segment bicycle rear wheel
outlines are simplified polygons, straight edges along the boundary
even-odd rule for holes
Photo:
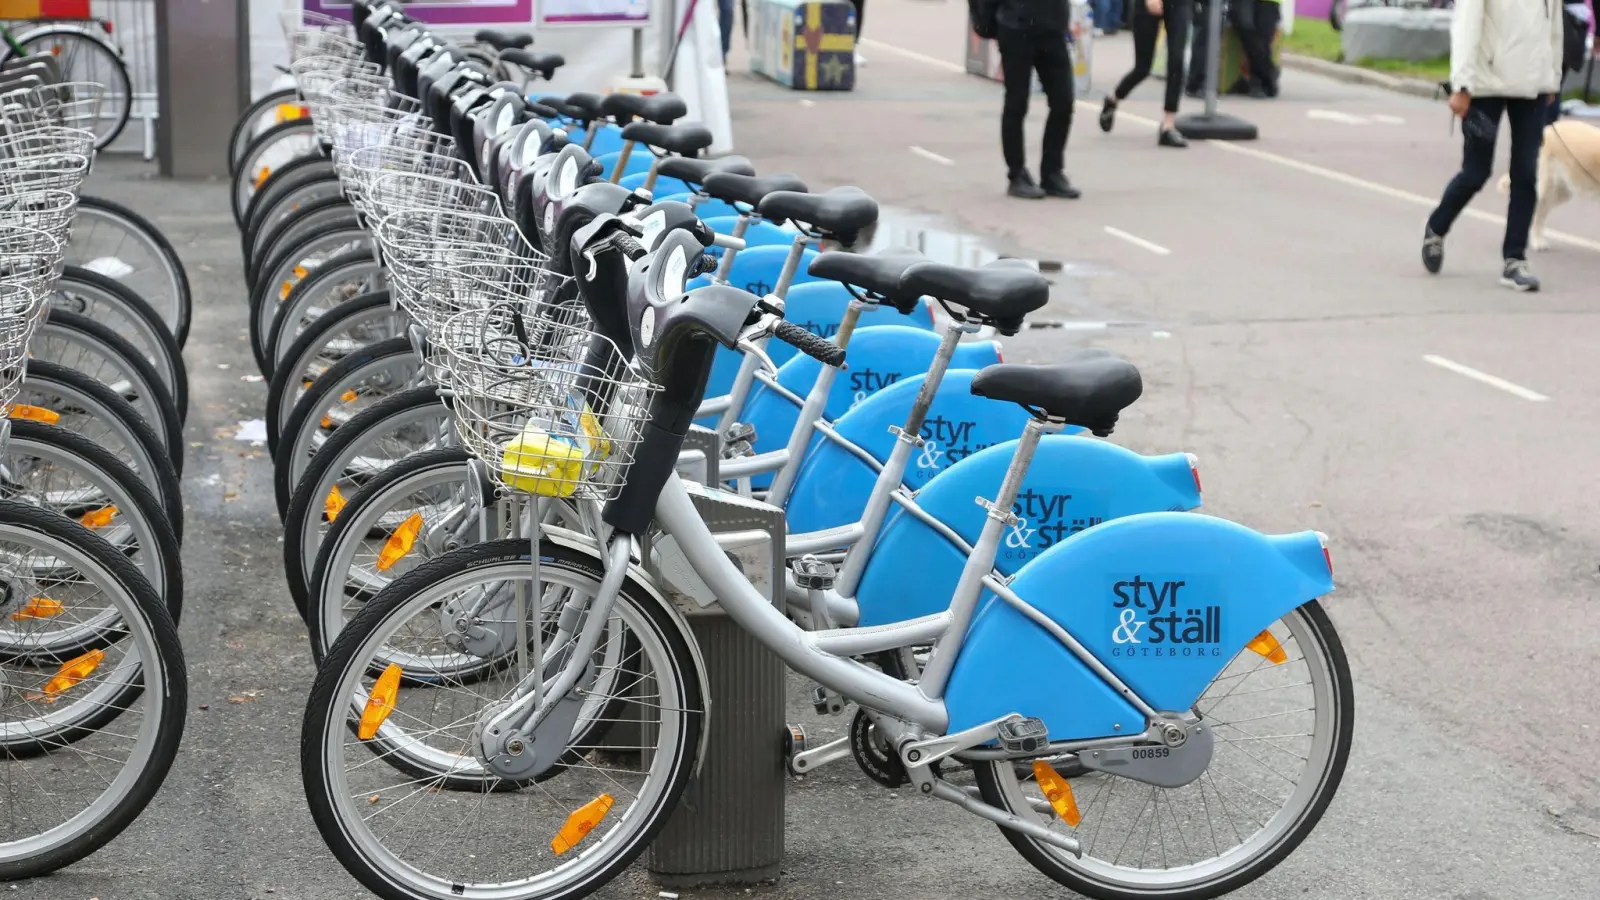
[[[6,601],[0,601],[0,695],[0,780],[10,787],[0,794],[0,881],[37,877],[80,860],[112,841],[148,806],[170,770],[182,736],[187,698],[186,671],[176,629],[161,603],[131,564],[90,532],[52,512],[0,500],[0,551],[9,559],[34,560],[34,568],[46,567],[58,586],[45,603],[28,593],[9,590],[23,581],[9,580]],[[33,649],[51,641],[51,633],[80,627],[80,615],[99,616],[109,608],[118,622],[110,640],[88,654],[64,659]],[[115,720],[115,734],[103,730]]]
[[[296,88],[289,87],[274,91],[254,101],[240,117],[230,134],[227,163],[229,175],[234,175],[249,143],[272,126],[292,119],[286,116],[283,107],[295,107],[293,118],[301,118],[310,113],[299,99]]]
[[[1317,824],[1337,789],[1348,758],[1354,723],[1352,679],[1340,640],[1322,607],[1313,600],[1288,614],[1268,629],[1284,657],[1276,662],[1266,651],[1242,650],[1216,678],[1195,706],[1215,741],[1211,763],[1198,779],[1180,788],[1166,789],[1094,771],[1071,780],[1082,818],[1074,829],[1054,817],[1026,762],[1002,761],[975,764],[976,781],[985,802],[1075,836],[1083,844],[1079,859],[1004,827],[1003,836],[1038,870],[1075,891],[1100,900],[1146,900],[1150,898],[1210,898],[1233,891],[1266,873],[1290,854]],[[1071,764],[1075,755],[1057,758]]]
[[[108,200],[86,196],[80,198],[73,224],[66,262],[114,279],[131,289],[151,305],[167,325],[181,348],[186,342],[192,314],[191,288],[182,261],[164,234],[144,217],[126,207]]]
[[[95,149],[105,149],[120,135],[129,120],[133,98],[131,79],[119,50],[107,40],[82,27],[55,25],[31,30],[19,36],[18,43],[30,55],[48,55],[56,57],[64,83],[87,83],[104,85],[104,90],[94,123],[86,127],[95,134]]]

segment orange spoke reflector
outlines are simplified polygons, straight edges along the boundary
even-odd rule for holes
[[[333,426],[333,422],[330,415],[325,415],[320,421],[320,427],[324,429],[331,429]]]
[[[336,484],[325,499],[324,507],[326,517],[329,522],[335,521],[347,502]]]
[[[254,181],[254,187],[259,189],[270,176],[273,169],[269,166],[263,166],[258,172]]]
[[[63,604],[50,598],[44,597],[33,597],[22,608],[9,617],[14,621],[20,621],[50,618],[60,615],[64,610]]]
[[[402,669],[399,665],[390,663],[378,678],[370,694],[359,723],[358,735],[361,740],[371,740],[394,708],[394,703],[397,696]]]
[[[355,389],[348,389],[340,395],[340,400],[345,403],[351,403],[358,399],[358,395]]]
[[[283,282],[280,287],[280,300],[286,300],[295,285],[308,274],[308,270],[301,266],[296,266],[292,271],[291,278]]]
[[[105,654],[100,650],[92,650],[61,665],[56,674],[44,686],[44,696],[52,703],[55,696],[71,688],[90,676],[104,660]]]
[[[109,506],[84,513],[79,520],[79,524],[90,529],[97,529],[105,527],[111,523],[120,510],[115,506]]]
[[[1046,762],[1042,760],[1034,760],[1033,769],[1036,781],[1059,818],[1071,827],[1076,827],[1082,819],[1069,783]]]
[[[57,424],[60,420],[60,414],[47,408],[23,404],[15,404],[8,408],[7,414],[9,418],[31,420],[49,424]]]
[[[280,123],[303,118],[309,115],[309,109],[303,104],[288,103],[276,105],[276,121]]]
[[[1287,654],[1269,630],[1264,630],[1247,643],[1247,648],[1261,655],[1275,665],[1285,663],[1287,659]]]
[[[391,535],[380,552],[376,562],[377,570],[387,571],[413,549],[416,538],[424,523],[422,515],[418,512],[413,512]]]
[[[552,851],[559,856],[572,849],[588,835],[604,818],[614,803],[614,799],[611,795],[603,793],[570,814],[551,843]]]

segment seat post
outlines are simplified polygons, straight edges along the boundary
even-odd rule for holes
[[[717,430],[721,434],[726,434],[729,428],[737,421],[737,417],[748,394],[760,362],[754,354],[744,354],[729,395],[730,404],[720,417]],[[801,231],[796,237],[783,264],[777,283],[769,295],[782,303],[791,284],[803,253],[811,238]],[[757,345],[764,347],[768,338],[761,338]],[[726,284],[726,273],[719,272],[722,281]],[[725,258],[729,251],[724,250]]]
[[[618,159],[609,178],[610,183],[615,184],[619,183],[626,166],[630,159],[636,141],[626,140],[623,145]]]
[[[717,284],[727,284],[727,279],[735,255],[737,251],[733,248],[724,248],[717,270],[713,277],[713,282]],[[755,211],[740,213],[730,237],[742,240],[748,229],[749,225],[756,215]]]
[[[816,429],[816,424],[821,418],[839,371],[834,366],[820,365],[817,376],[806,396],[787,444],[787,458],[774,476],[765,501],[780,507],[786,503]],[[841,348],[848,347],[851,335],[866,304],[861,300],[853,298],[848,305],[833,340]]]

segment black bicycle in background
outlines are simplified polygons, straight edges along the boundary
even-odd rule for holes
[[[1328,16],[1330,24],[1334,30],[1342,30],[1343,22],[1350,9],[1377,6],[1416,9],[1453,9],[1455,0],[1335,0],[1330,7]]]

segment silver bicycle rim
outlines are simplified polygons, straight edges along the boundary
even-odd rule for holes
[[[684,752],[680,716],[663,716],[653,731],[659,746],[678,750],[652,754],[643,789],[633,795],[636,803],[625,811],[614,810],[582,843],[571,859],[544,875],[515,880],[501,876],[489,884],[468,884],[458,876],[438,876],[402,859],[375,834],[369,822],[388,807],[379,795],[354,788],[343,765],[348,747],[369,768],[377,763],[368,749],[351,740],[345,716],[359,717],[367,698],[368,661],[390,644],[399,624],[432,605],[443,592],[452,592],[476,583],[528,577],[526,564],[512,563],[478,568],[460,579],[445,582],[410,599],[365,636],[354,663],[346,668],[333,697],[352,699],[330,716],[322,740],[322,766],[341,829],[364,858],[412,894],[445,900],[458,897],[470,900],[530,900],[590,877],[628,847],[662,802],[667,776]],[[650,660],[649,672],[669,672],[671,677],[655,676],[662,710],[683,711],[679,665],[651,621],[621,597],[611,615],[639,642],[641,658]],[[529,858],[542,849],[536,840],[510,842],[523,850],[504,854],[506,827],[543,828],[539,835],[547,841],[555,826],[520,815],[500,818],[494,847],[470,856],[475,861]],[[543,581],[593,593],[598,582],[563,566],[548,566],[541,573]],[[566,776],[567,772],[552,780],[512,794],[477,794],[480,805],[490,798],[549,796],[550,787]],[[472,793],[423,791],[427,784],[410,792],[455,800]],[[460,835],[438,823],[424,826],[436,835]],[[474,757],[454,754],[453,758],[479,765]],[[611,789],[623,794],[619,782]]]
[[[1317,797],[1334,761],[1342,711],[1335,707],[1336,675],[1313,629],[1298,609],[1276,622],[1272,629],[1290,658],[1286,664],[1302,662],[1315,705],[1302,777],[1272,816],[1246,839],[1236,829],[1220,829],[1213,817],[1230,813],[1214,770],[1225,746],[1261,741],[1264,747],[1288,736],[1252,734],[1234,724],[1211,720],[1217,751],[1208,770],[1198,780],[1177,791],[1198,792],[1214,847],[1230,834],[1242,839],[1224,852],[1188,865],[1161,869],[1118,865],[1093,856],[1100,833],[1092,820],[1099,797],[1109,793],[1104,804],[1108,809],[1117,789],[1143,793],[1154,799],[1140,804],[1139,811],[1151,810],[1144,851],[1146,859],[1152,846],[1149,836],[1165,810],[1167,821],[1179,823],[1181,816],[1160,788],[1097,774],[1110,788],[1083,801],[1085,778],[1073,780],[1083,818],[1078,829],[1066,829],[1032,788],[1025,793],[1015,767],[1001,764],[993,767],[1007,807],[1026,816],[1031,808],[1044,825],[1074,833],[1084,844],[1084,856],[1079,860],[1033,841],[1033,846],[1081,877],[1111,887],[1162,895],[1188,892],[1243,870],[1271,852],[1293,833]],[[1269,664],[1265,658],[1243,649],[1211,686],[1228,681],[1230,688],[1220,699],[1212,698],[1210,686],[1197,705],[1202,713],[1239,694],[1240,686]],[[1114,859],[1122,857],[1141,820],[1134,820]],[[1286,714],[1278,713],[1259,718],[1269,726]],[[1163,855],[1168,851],[1164,829],[1159,844]],[[1286,670],[1283,677],[1296,677],[1294,670]],[[1248,692],[1275,690],[1249,687]],[[1241,664],[1245,667],[1240,675],[1233,667]],[[1285,630],[1294,642],[1283,641]]]
[[[329,198],[342,196],[342,187],[337,179],[332,178],[299,186],[273,202],[273,207],[258,225],[250,251],[253,256],[259,254],[264,248],[260,242],[273,232],[278,225],[289,219],[301,208],[310,203]]]
[[[323,420],[336,429],[377,403],[415,385],[421,369],[420,361],[410,353],[375,360],[351,372],[348,379],[324,396],[332,399],[330,405],[323,409],[314,411],[315,421],[309,416],[295,437],[289,461],[289,484],[297,486],[309,466],[310,461],[331,436],[331,432],[322,426]]]
[[[43,382],[27,375],[15,402],[49,409],[60,416],[57,426],[73,432],[108,450],[129,465],[159,499],[162,495],[160,484],[153,468],[158,465],[122,417],[90,395],[83,393],[64,383]]]
[[[243,211],[248,207],[248,201],[255,194],[257,179],[263,182],[270,174],[295,159],[304,156],[309,156],[317,152],[317,141],[308,119],[303,129],[288,129],[269,143],[257,145],[246,153],[234,177],[236,209]],[[269,170],[265,177],[260,173],[264,166]]]
[[[123,283],[151,304],[175,336],[181,320],[182,278],[159,244],[139,226],[112,210],[80,205],[74,218],[66,262],[95,271]],[[115,233],[116,237],[105,242],[109,245],[103,250],[98,248],[98,238],[108,232]]]
[[[174,392],[177,381],[177,361],[167,355],[160,335],[156,334],[148,321],[129,311],[122,299],[102,290],[93,284],[70,283],[71,293],[63,289],[68,285],[58,284],[51,297],[56,308],[86,316],[109,327],[130,342],[155,369],[169,392]]]
[[[147,384],[137,371],[127,365],[112,348],[101,343],[89,334],[56,325],[46,320],[38,329],[29,344],[30,355],[74,369],[110,387],[114,392],[128,400],[158,435],[164,434],[165,428],[161,407],[155,399],[154,391],[163,389],[158,385]]]
[[[267,301],[260,304],[258,311],[258,333],[264,341],[280,306],[292,292],[292,288],[301,276],[294,275],[297,268],[304,269],[309,276],[311,270],[338,255],[370,244],[370,240],[359,229],[333,231],[303,247],[296,258],[286,260],[272,272],[260,272],[258,285],[264,283],[268,289]]]
[[[337,275],[322,280],[298,295],[291,293],[294,304],[285,314],[284,327],[278,336],[273,359],[274,365],[281,364],[283,357],[305,330],[322,316],[334,311],[343,303],[371,290],[375,275],[381,274],[381,267],[375,262],[351,266]],[[329,343],[323,346],[334,352],[322,356],[335,361],[369,343],[389,337],[399,336],[405,332],[399,327],[389,329],[382,336],[360,341],[348,337],[341,343],[336,343],[341,335],[348,335],[363,327],[371,328],[371,322],[389,319],[400,321],[404,314],[390,308],[372,310],[346,324],[341,331],[329,336]],[[307,367],[302,367],[300,374],[305,375]]]
[[[157,668],[165,665],[146,622],[130,592],[108,572],[76,548],[53,537],[18,525],[0,524],[0,540],[39,547],[58,559],[69,560],[71,565],[94,582],[118,611],[133,637],[133,647],[112,672],[119,680],[102,682],[112,691],[142,677],[147,685],[138,698],[146,704],[134,739],[136,746],[117,774],[89,806],[56,826],[24,839],[0,843],[0,863],[36,857],[68,844],[95,827],[134,789],[154,752],[167,698],[159,686],[165,678],[157,679],[158,689],[150,689],[150,677],[143,660],[155,660]],[[99,689],[74,705],[86,711],[43,730],[47,733],[83,719],[87,710],[100,708]],[[27,760],[7,760],[0,756],[0,764],[8,774],[12,768],[27,764]],[[71,744],[54,752],[69,754],[75,752]],[[8,725],[0,725],[6,735],[10,733]]]

